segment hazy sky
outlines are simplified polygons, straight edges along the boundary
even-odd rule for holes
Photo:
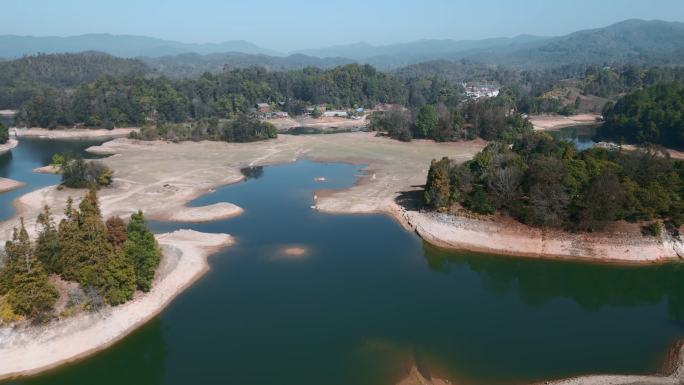
[[[88,33],[104,33],[144,35],[187,42],[218,42],[228,40],[248,40],[264,47],[282,51],[364,41],[376,44],[394,43],[426,38],[478,39],[522,34],[559,35],[581,29],[603,26],[629,18],[658,19],[684,22],[684,0],[392,0],[339,0],[335,1],[283,0],[224,1],[216,0],[0,0],[0,34],[67,36]]]

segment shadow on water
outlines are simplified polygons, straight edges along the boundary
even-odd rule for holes
[[[190,203],[195,206],[230,201],[246,209],[243,215],[228,220],[203,224],[151,223],[156,233],[185,228],[208,232],[225,232],[236,236],[237,244],[210,258],[211,270],[200,281],[179,296],[155,321],[108,350],[76,365],[15,383],[29,384],[120,383],[139,374],[139,383],[182,384],[390,384],[402,378],[409,363],[417,363],[425,373],[482,384],[509,384],[595,372],[649,373],[657,370],[670,343],[684,334],[684,273],[679,265],[620,267],[500,257],[446,251],[426,244],[391,219],[380,215],[327,215],[310,209],[313,192],[319,189],[339,189],[353,185],[361,166],[304,162],[262,168],[259,177],[221,188]],[[273,258],[274,254],[287,245],[299,245],[310,251],[304,259]],[[400,196],[399,201],[410,207],[419,201],[418,192]],[[314,181],[324,176],[326,183]]]

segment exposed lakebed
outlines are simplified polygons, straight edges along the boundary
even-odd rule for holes
[[[209,258],[213,270],[181,295],[154,320],[109,349],[83,361],[32,378],[11,382],[24,384],[123,383],[167,384],[210,383],[223,384],[391,384],[403,377],[412,363],[435,376],[484,384],[515,383],[587,373],[651,373],[658,369],[669,345],[684,334],[684,270],[678,265],[621,267],[455,253],[433,248],[383,215],[327,215],[310,209],[315,189],[340,189],[354,184],[359,166],[303,162],[269,167],[242,183],[223,187],[190,203],[193,207],[228,201],[246,210],[240,216],[223,221],[196,224],[152,223],[156,233],[188,227],[203,232],[226,232],[236,237],[237,244]],[[23,153],[31,142],[22,140],[9,162],[0,161],[0,175],[28,183],[23,189],[1,195],[4,219],[11,215],[11,194],[23,194],[44,184],[56,184],[59,176],[35,174],[37,179],[21,177],[32,169],[44,165],[60,146]],[[281,257],[287,248],[303,248],[306,252],[296,258]],[[326,183],[315,182],[316,177],[325,177]]]

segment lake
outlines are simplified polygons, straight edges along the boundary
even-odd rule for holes
[[[80,362],[10,384],[312,384],[395,384],[415,362],[426,373],[474,384],[510,384],[589,373],[653,373],[659,368],[671,343],[684,336],[684,269],[678,265],[624,267],[503,257],[446,251],[429,245],[384,215],[330,215],[311,210],[313,192],[318,189],[339,189],[353,185],[360,166],[300,161],[293,164],[267,167],[254,171],[246,182],[223,187],[190,203],[195,206],[227,201],[245,208],[244,215],[227,220],[202,224],[151,223],[156,233],[188,228],[206,232],[225,232],[236,236],[237,243],[210,258],[211,270],[152,321],[112,347]],[[65,142],[23,141],[8,161],[2,157],[0,175],[30,182],[28,189],[58,181],[57,176],[36,176],[29,170],[45,163],[52,153],[63,150]],[[308,252],[302,256],[285,256],[283,248],[300,246]],[[91,143],[68,142],[70,147],[83,148]],[[326,177],[326,183],[314,182],[315,177]]]

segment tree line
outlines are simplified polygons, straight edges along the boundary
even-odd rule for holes
[[[425,188],[424,201],[430,207],[437,210],[449,210],[461,207],[478,214],[492,214],[497,211],[533,226],[589,231],[596,230],[613,221],[622,220],[647,223],[643,231],[658,235],[661,221],[674,233],[684,221],[684,162],[671,160],[661,148],[650,146],[631,152],[595,148],[578,152],[571,142],[558,141],[543,133],[528,133],[509,144],[497,141],[491,143],[472,160],[461,164],[452,163],[448,158],[432,161]]]
[[[419,79],[404,81],[387,73],[379,72],[369,65],[352,64],[327,70],[312,68],[281,72],[270,72],[261,68],[234,69],[218,74],[207,74],[195,79],[170,79],[163,77],[129,76],[106,76],[71,89],[46,89],[33,95],[21,108],[16,120],[21,125],[54,128],[79,124],[89,127],[139,126],[164,122],[181,123],[211,118],[224,119],[235,119],[239,114],[249,113],[256,103],[267,103],[295,115],[303,113],[308,105],[326,104],[335,108],[372,107],[380,103],[407,105],[417,105],[440,102],[456,103],[459,96],[456,88],[445,81],[437,79]]]
[[[111,217],[104,222],[99,207],[96,189],[91,187],[76,209],[71,198],[67,202],[64,218],[57,225],[49,207],[45,206],[37,219],[38,233],[35,239],[30,239],[22,217],[20,226],[14,229],[12,239],[6,242],[4,260],[0,273],[0,314],[4,320],[15,320],[21,317],[38,322],[48,320],[55,316],[54,309],[59,293],[49,276],[55,275],[64,280],[79,283],[79,290],[61,295],[68,295],[68,304],[62,315],[83,310],[95,310],[105,304],[118,305],[130,300],[136,290],[150,291],[156,268],[160,264],[161,251],[146,223],[142,211],[132,214],[127,225],[120,217]]]

